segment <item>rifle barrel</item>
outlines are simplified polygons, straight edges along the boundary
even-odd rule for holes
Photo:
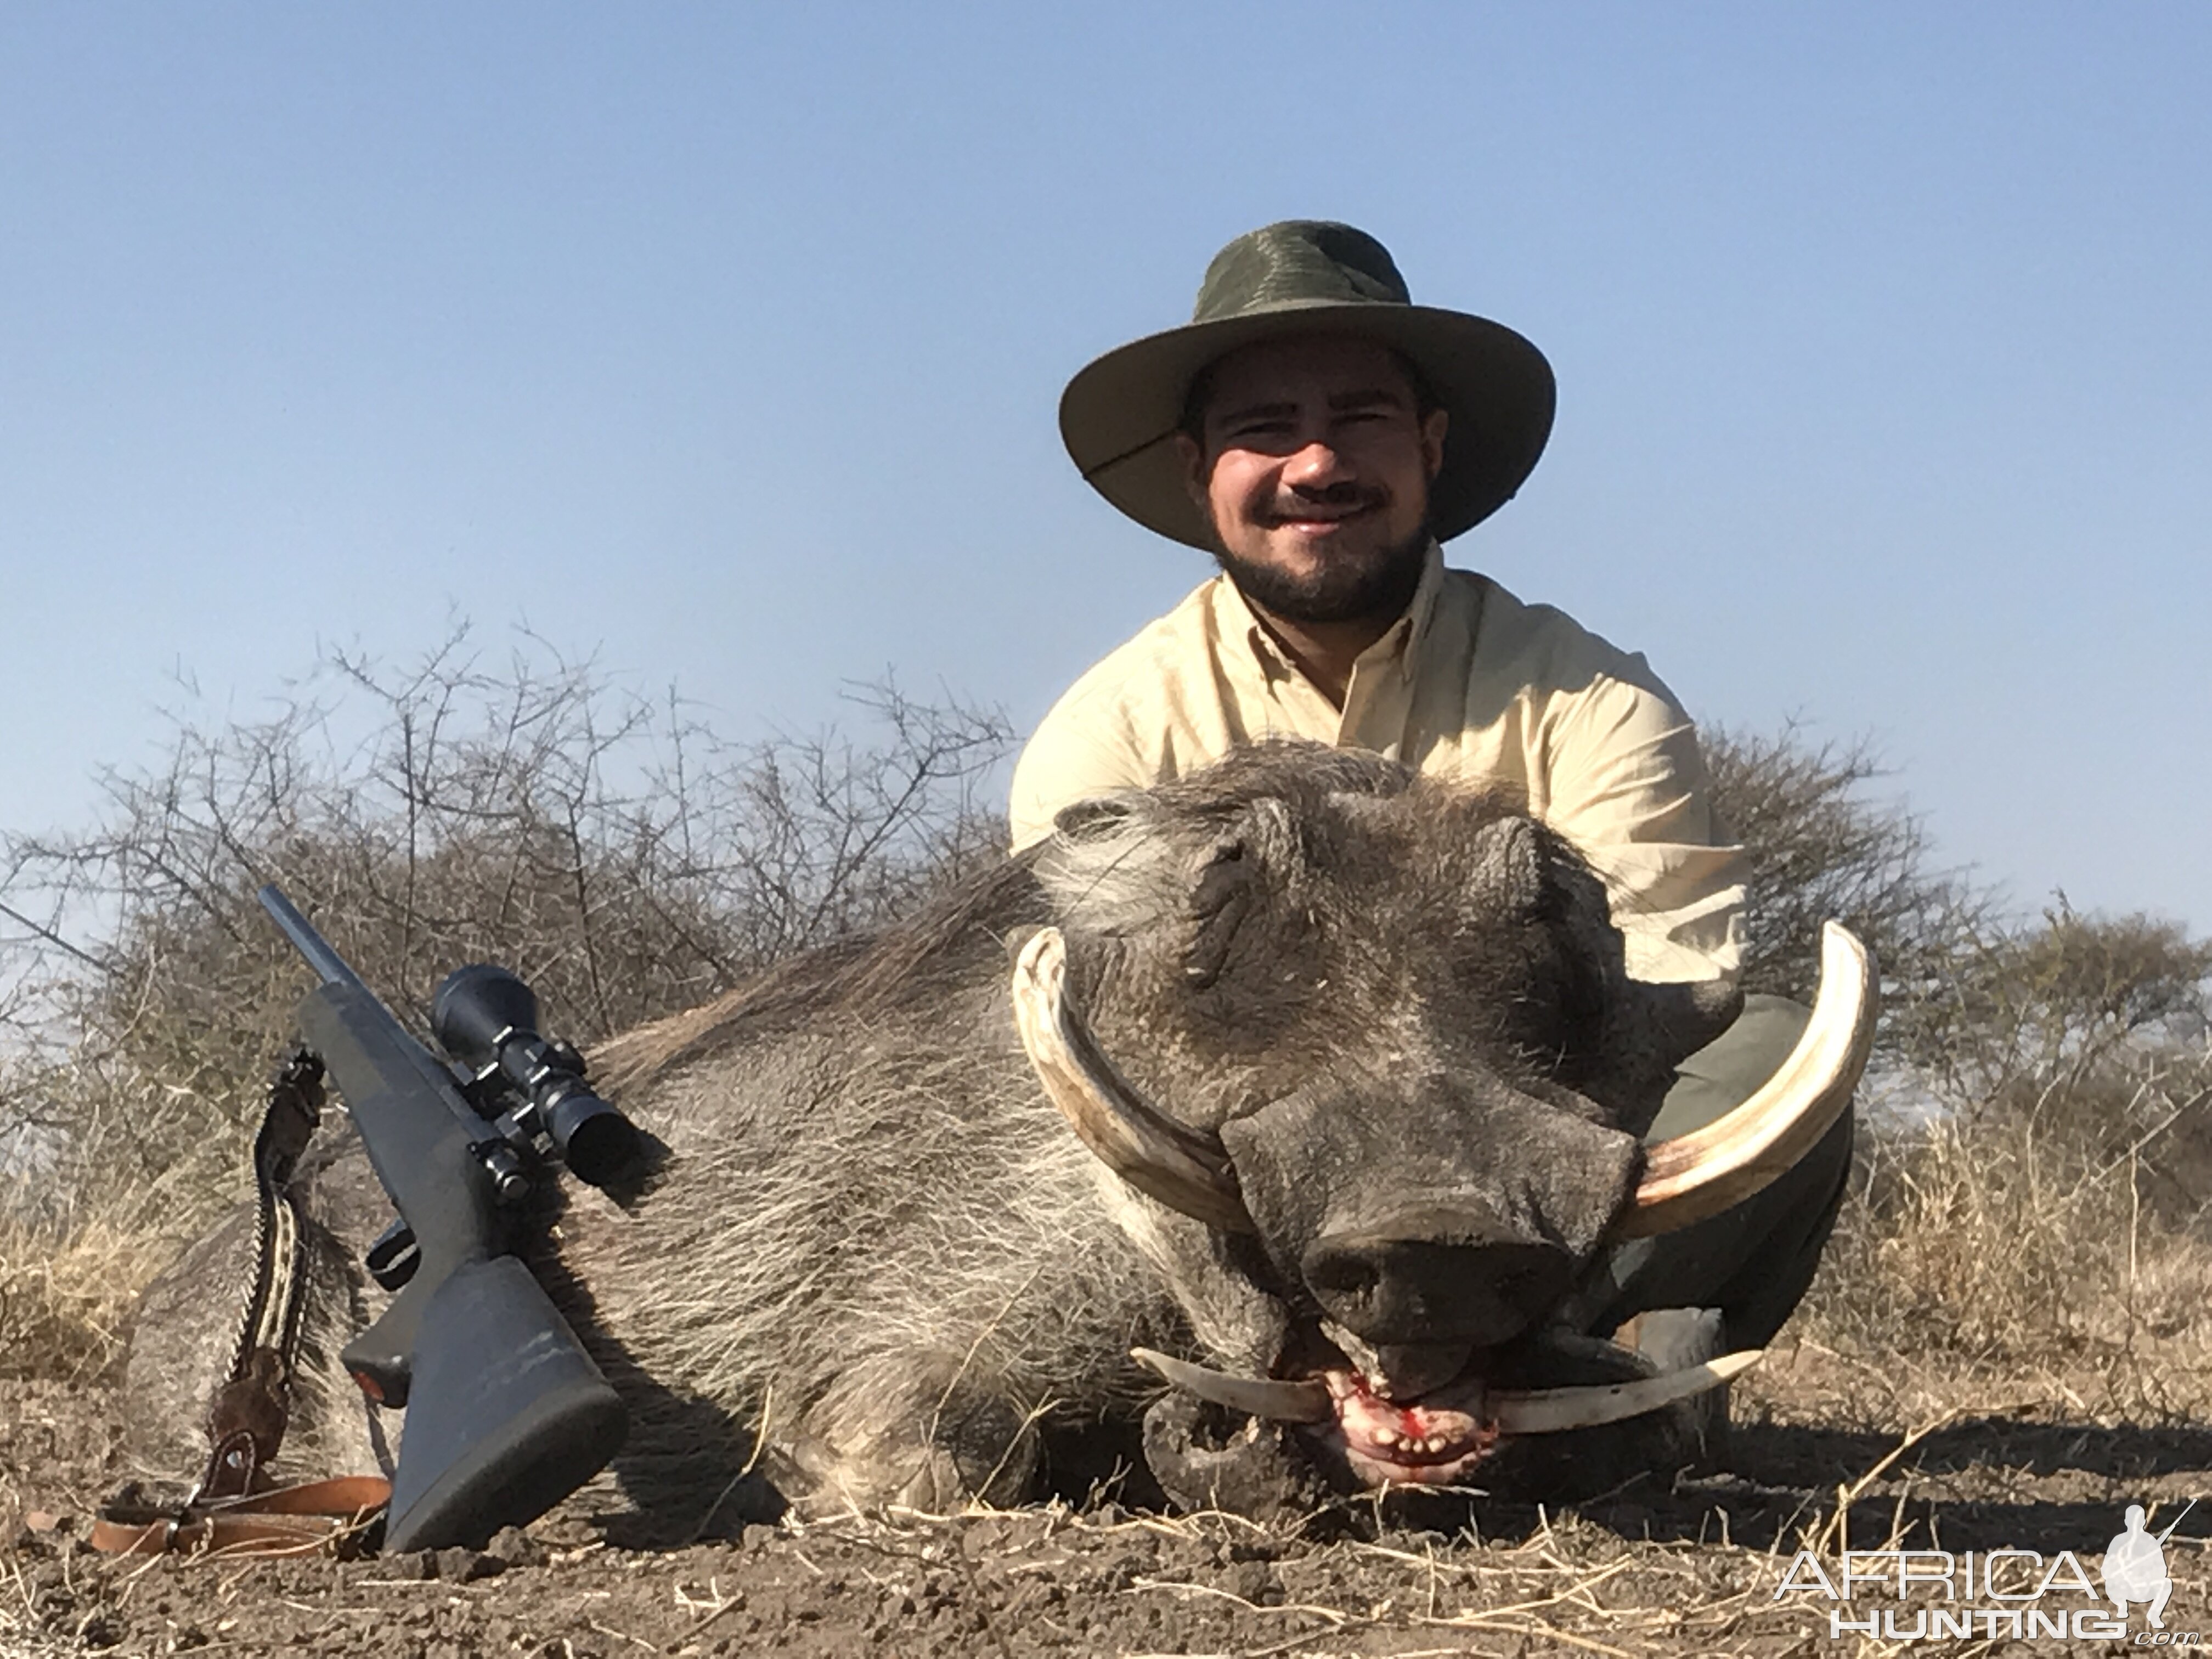
[[[2193,1508],[2197,1499],[2192,1497],[2185,1505],[2184,1509],[2158,1537],[2158,1540],[2161,1546],[2169,1539],[2180,1522]]]
[[[270,883],[258,889],[258,898],[272,920],[326,984],[343,984],[368,994],[368,988],[336,950],[294,906],[277,884]]]

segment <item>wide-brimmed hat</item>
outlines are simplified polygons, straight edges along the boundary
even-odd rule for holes
[[[1066,447],[1085,479],[1121,512],[1160,534],[1204,550],[1216,545],[1211,524],[1187,491],[1173,437],[1182,424],[1193,382],[1207,365],[1248,343],[1293,336],[1346,336],[1377,340],[1412,362],[1449,419],[1441,469],[1431,489],[1431,527],[1445,540],[1483,520],[1512,496],[1540,458],[1551,428],[1555,395],[1552,369],[1539,350],[1517,332],[1476,315],[1411,304],[1407,288],[1386,248],[1373,237],[1343,223],[1291,220],[1251,232],[1224,246],[1208,266],[1188,325],[1144,337],[1099,356],[1073,378],[1060,403],[1060,422]]]

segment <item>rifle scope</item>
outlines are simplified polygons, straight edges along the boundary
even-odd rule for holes
[[[602,1187],[624,1172],[639,1151],[638,1132],[621,1112],[596,1095],[585,1080],[585,1062],[572,1047],[550,1042],[538,1032],[538,1005],[533,991],[512,972],[493,964],[476,963],[456,969],[443,981],[431,999],[430,1022],[434,1036],[450,1055],[475,1072],[477,1084],[495,1084],[521,1098],[523,1127],[542,1128],[575,1176]]]

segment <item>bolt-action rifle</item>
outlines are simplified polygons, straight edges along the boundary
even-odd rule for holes
[[[496,1529],[534,1519],[599,1471],[619,1449],[628,1425],[621,1401],[514,1249],[535,1191],[556,1160],[595,1186],[620,1180],[637,1162],[640,1139],[631,1123],[588,1088],[580,1055],[538,1035],[536,996],[511,972],[481,963],[455,970],[437,989],[431,1006],[431,1032],[458,1069],[418,1043],[273,884],[260,889],[261,903],[321,979],[299,1006],[301,1030],[341,1092],[399,1220],[368,1251],[368,1270],[394,1296],[382,1315],[342,1350],[341,1361],[373,1401],[405,1411],[404,1437],[388,1510],[384,1547],[393,1551],[482,1543]]]

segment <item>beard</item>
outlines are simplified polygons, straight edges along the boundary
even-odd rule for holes
[[[1423,574],[1432,533],[1425,520],[1407,539],[1358,556],[1323,561],[1316,570],[1297,576],[1270,566],[1255,563],[1228,550],[1216,533],[1215,561],[1248,600],[1265,611],[1290,622],[1309,624],[1339,623],[1397,617],[1410,605]]]

